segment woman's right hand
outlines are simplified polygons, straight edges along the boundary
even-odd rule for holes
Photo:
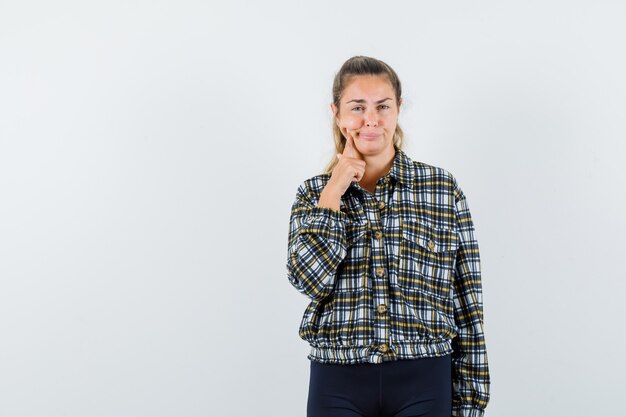
[[[328,184],[340,195],[344,194],[352,181],[360,181],[364,174],[366,163],[361,153],[356,148],[353,137],[347,129],[345,130],[346,142],[343,152],[336,155],[339,160],[333,170]]]

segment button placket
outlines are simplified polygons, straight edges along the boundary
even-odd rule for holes
[[[387,280],[388,275],[386,262],[383,225],[385,221],[381,213],[388,207],[384,201],[388,192],[387,187],[378,187],[375,196],[365,195],[365,208],[368,224],[371,251],[369,259],[371,260],[368,273],[372,278],[371,282],[372,294],[372,304],[371,308],[373,319],[376,323],[372,336],[371,343],[373,358],[378,357],[377,361],[382,361],[382,357],[390,351],[389,340],[390,333],[389,308],[387,304],[389,287]],[[388,177],[381,182],[388,182]]]

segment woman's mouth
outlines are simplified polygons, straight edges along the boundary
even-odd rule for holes
[[[378,133],[360,133],[359,135],[362,139],[367,140],[372,140],[377,138],[382,134]]]

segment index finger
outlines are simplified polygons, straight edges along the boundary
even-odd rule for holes
[[[357,158],[358,156],[355,147],[354,142],[352,137],[346,129],[346,143],[343,151],[342,154],[352,158]]]

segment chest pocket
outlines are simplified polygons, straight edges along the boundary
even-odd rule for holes
[[[350,222],[346,228],[346,233],[347,253],[342,265],[335,290],[340,292],[361,290],[368,285],[367,274],[370,253],[369,228],[369,223],[364,223]]]
[[[403,287],[441,298],[448,297],[451,283],[451,274],[460,240],[458,233],[453,229],[438,228],[431,224],[413,220],[409,221],[403,219],[402,226],[402,235],[400,247],[400,255],[398,277],[398,284]]]

